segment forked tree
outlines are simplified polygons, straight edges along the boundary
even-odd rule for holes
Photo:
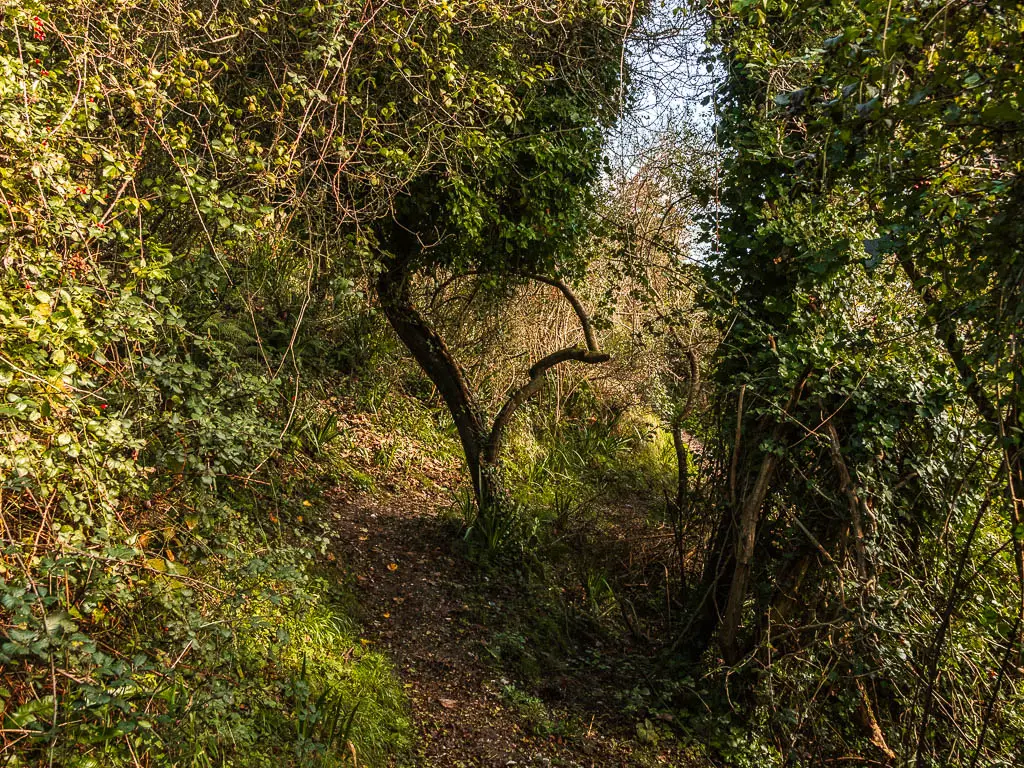
[[[534,81],[512,81],[507,89],[514,99],[506,119],[484,114],[482,122],[464,127],[460,146],[475,145],[480,151],[448,155],[443,163],[418,177],[394,198],[391,217],[373,222],[371,240],[382,268],[375,282],[376,298],[394,330],[440,393],[453,418],[465,456],[477,502],[482,510],[500,509],[504,498],[499,463],[506,430],[519,409],[543,388],[547,372],[564,363],[598,364],[610,358],[599,348],[590,317],[568,282],[585,272],[583,250],[577,246],[592,220],[593,190],[600,174],[603,131],[615,117],[617,99],[622,85],[621,46],[629,18],[563,4],[546,10],[571,22],[554,24],[528,22],[523,36],[503,28],[478,29],[464,43],[466,57],[488,67],[502,66],[489,51],[499,42],[513,47],[515,60],[547,75]],[[572,307],[580,323],[580,343],[555,350],[533,364],[493,418],[484,413],[471,382],[443,338],[412,302],[412,291],[417,275],[441,272],[453,275],[484,275],[510,286],[536,280],[555,287]]]
[[[556,366],[571,361],[592,364],[606,362],[611,357],[600,350],[589,315],[571,288],[561,279],[538,275],[527,277],[554,286],[570,304],[579,319],[583,342],[551,352],[530,366],[525,381],[510,392],[496,415],[490,420],[480,404],[466,373],[441,336],[414,304],[411,295],[412,274],[393,264],[378,277],[377,292],[383,311],[399,337],[434,384],[450,411],[462,445],[479,509],[490,511],[500,508],[504,495],[501,481],[500,456],[507,428],[518,410],[544,387],[547,373]]]

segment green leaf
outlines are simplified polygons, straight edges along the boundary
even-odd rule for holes
[[[46,615],[44,620],[47,632],[52,635],[60,635],[66,633],[71,633],[77,631],[78,626],[71,618],[67,612],[62,611]]]

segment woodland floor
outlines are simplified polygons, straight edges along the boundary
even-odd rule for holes
[[[556,676],[535,676],[532,684],[517,679],[493,652],[524,612],[537,611],[520,587],[473,567],[454,548],[453,526],[441,513],[435,494],[390,495],[338,491],[330,502],[337,533],[337,561],[344,578],[352,587],[364,638],[389,655],[408,693],[416,735],[414,757],[400,764],[445,768],[468,766],[558,766],[588,768],[623,766],[693,766],[705,764],[656,739],[639,738],[635,718],[625,717],[616,699],[615,671],[605,674],[568,665]],[[603,668],[615,670],[613,660]]]

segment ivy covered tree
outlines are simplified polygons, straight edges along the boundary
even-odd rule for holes
[[[838,756],[853,748],[882,761],[971,765],[1020,756],[1022,559],[1020,334],[1022,328],[1021,129],[1021,11],[1018,3],[743,1],[709,4],[726,77],[716,97],[726,162],[709,279],[729,293],[729,302],[711,299],[729,332],[718,374],[735,418],[720,425],[728,448],[717,532],[709,544],[702,587],[694,595],[689,641],[697,653],[716,638],[728,664],[747,659],[759,692],[772,696],[777,749],[799,761],[806,737]],[[808,686],[821,684],[833,694],[827,707],[858,715],[828,736]],[[791,653],[808,665],[802,673],[787,664]],[[982,670],[963,670],[971,654]]]

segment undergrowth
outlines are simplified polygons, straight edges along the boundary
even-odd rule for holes
[[[328,584],[314,575],[317,542],[299,542],[292,531],[311,511],[285,490],[275,499],[250,493],[195,496],[174,508],[96,530],[88,538],[70,524],[54,523],[50,531],[12,528],[8,517],[1,588],[6,627],[2,644],[5,765],[115,766],[119,765],[258,766],[350,765],[353,754],[367,766],[410,745],[404,697],[385,658],[361,644],[356,626],[343,614]]]

